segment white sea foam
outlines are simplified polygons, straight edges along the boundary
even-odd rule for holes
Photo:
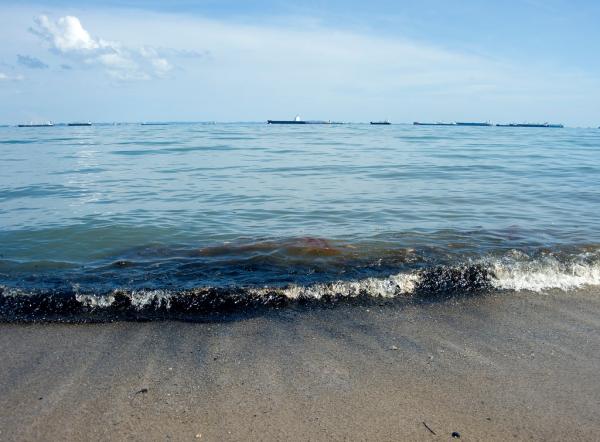
[[[565,264],[554,258],[550,257],[539,261],[510,262],[509,264],[497,262],[492,265],[491,269],[495,276],[490,282],[496,289],[540,291],[551,289],[559,289],[565,291],[586,286],[595,286],[600,285],[600,263],[590,263],[582,261]]]
[[[128,292],[124,292],[120,290],[116,290],[111,293],[102,295],[82,294],[76,294],[75,299],[82,304],[88,307],[109,307],[115,303],[117,295],[123,294],[130,300],[131,304],[134,308],[140,309],[153,303],[157,302],[167,308],[171,306],[171,299],[177,294],[164,290],[136,290]]]
[[[27,296],[30,294],[29,293],[20,289],[16,288],[8,287],[4,285],[0,285],[0,293],[5,297],[16,297]]]
[[[383,298],[393,298],[399,296],[407,296],[413,294],[420,279],[420,274],[416,273],[402,273],[384,278],[368,278],[356,281],[341,281],[303,286],[296,285],[280,288],[267,287],[261,288],[249,288],[244,291],[249,298],[265,298],[271,295],[280,296],[290,300],[318,300],[328,297],[353,298],[364,295]],[[118,294],[122,294],[129,298],[132,306],[138,310],[155,303],[169,309],[174,297],[185,296],[185,292],[172,292],[165,290],[139,290],[123,292],[118,289],[111,293],[102,295],[88,294],[75,294],[76,300],[87,307],[98,308],[109,307],[115,303]],[[193,294],[195,289],[188,293]]]
[[[87,307],[100,308],[110,307],[114,303],[115,299],[113,294],[102,295],[80,294],[76,294],[75,299],[83,305]]]
[[[167,308],[169,308],[171,304],[172,293],[164,290],[141,290],[139,291],[134,291],[130,293],[130,297],[132,306],[139,309],[153,302],[158,302]]]
[[[566,291],[586,286],[600,286],[600,261],[586,261],[582,255],[581,259],[564,264],[554,257],[546,257],[542,259],[509,260],[487,260],[480,262],[481,266],[490,272],[488,276],[490,286],[496,289],[520,291],[524,290],[540,292],[549,289],[558,289]],[[415,293],[427,270],[419,270],[409,273],[401,273],[385,278],[369,278],[357,281],[343,281],[326,284],[317,284],[305,287],[295,286],[282,290],[282,294],[291,299],[320,299],[324,297],[345,297],[350,298],[365,294],[377,298],[392,298],[400,296],[409,296]]]
[[[330,283],[301,286],[294,285],[286,288],[276,290],[265,288],[256,290],[255,294],[260,295],[274,292],[282,295],[291,300],[302,299],[314,299],[318,300],[327,297],[336,297],[351,298],[363,295],[368,295],[373,297],[392,298],[402,295],[409,295],[413,293],[420,279],[420,274],[416,273],[402,273],[384,278],[368,278],[356,281],[339,281]]]

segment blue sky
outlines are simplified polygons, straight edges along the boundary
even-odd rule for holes
[[[600,26],[600,2],[551,0],[474,1],[470,0],[452,2],[437,0],[407,1],[375,0],[288,1],[280,0],[238,1],[228,0],[184,1],[57,1],[47,2],[0,2],[0,122],[93,120],[98,121],[201,120],[234,121],[292,117],[298,113],[307,118],[358,121],[387,118],[397,122],[432,120],[550,121],[583,126],[600,124]]]

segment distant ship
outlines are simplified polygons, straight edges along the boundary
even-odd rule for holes
[[[18,127],[51,127],[55,124],[50,121],[49,121],[45,123],[34,123],[18,124]]]
[[[307,124],[307,122],[306,121],[286,120],[267,120],[267,124]]]
[[[483,127],[492,126],[492,124],[488,122],[456,122],[455,124],[458,126],[470,126]]]
[[[267,124],[306,124],[306,121],[302,120],[299,115],[297,115],[294,120],[267,120]]]
[[[535,123],[511,123],[509,124],[498,124],[495,126],[500,127],[512,127],[535,128],[564,128],[564,125],[560,124],[553,124],[545,123],[541,124]]]
[[[388,120],[384,120],[382,121],[371,121],[370,124],[373,125],[391,125],[391,124]]]
[[[294,120],[267,120],[267,124],[342,124],[340,123],[332,123],[331,121],[317,120],[302,120],[299,115],[297,115]]]
[[[169,125],[169,123],[163,122],[142,122],[141,125],[144,126],[158,126]]]
[[[92,123],[90,122],[73,122],[66,125],[71,126],[92,126]]]
[[[455,123],[435,122],[436,123],[418,122],[414,122],[413,125],[422,126],[455,126]]]

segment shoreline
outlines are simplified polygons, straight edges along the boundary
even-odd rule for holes
[[[101,440],[116,439],[149,440],[449,440],[455,431],[465,440],[592,440],[600,430],[600,387],[597,382],[600,354],[600,289],[594,287],[570,292],[531,293],[517,292],[408,305],[340,305],[329,309],[271,310],[262,314],[203,323],[175,322],[123,322],[99,324],[0,324],[0,440]]]

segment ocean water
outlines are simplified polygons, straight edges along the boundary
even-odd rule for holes
[[[2,320],[136,317],[191,315],[307,301],[328,302],[339,299],[432,297],[503,290],[564,290],[600,285],[600,130],[475,127],[416,127],[409,125],[373,126],[362,124],[331,125],[199,124],[144,126],[137,124],[97,125],[90,127],[0,128],[0,316]]]

